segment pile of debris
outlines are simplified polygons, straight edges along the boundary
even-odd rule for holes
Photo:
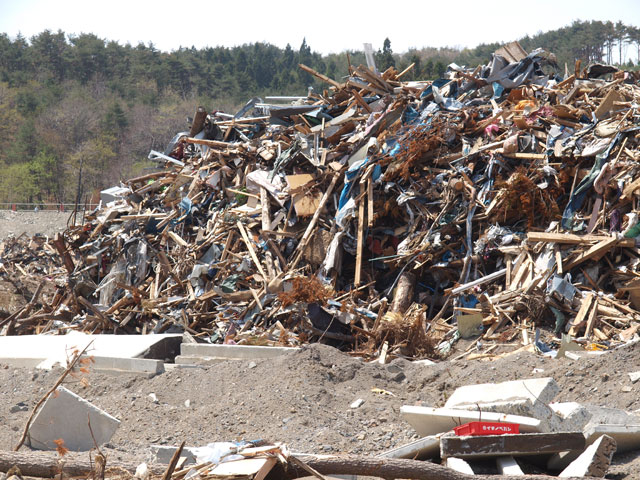
[[[487,460],[493,460],[492,472],[510,476],[547,472],[564,477],[604,477],[615,454],[640,449],[640,417],[618,409],[583,405],[575,402],[552,403],[560,389],[552,378],[536,378],[492,384],[471,385],[458,388],[448,399],[444,408],[413,406],[402,406],[401,414],[423,438],[380,455],[386,458],[441,458],[449,467],[462,473],[482,472],[488,470]]]
[[[350,67],[350,76],[342,83],[300,64],[301,68],[328,84],[326,91],[292,99],[290,104],[265,103],[256,97],[233,116],[197,108],[189,131],[177,134],[164,153],[152,151],[149,158],[162,164],[162,170],[135,178],[105,192],[102,206],[44,245],[7,240],[0,247],[0,273],[36,283],[30,303],[0,321],[4,334],[27,334],[79,330],[92,333],[167,333],[183,331],[210,343],[293,346],[320,340],[364,356],[445,357],[458,337],[483,336],[484,352],[516,339],[547,354],[559,347],[561,333],[568,333],[589,350],[609,349],[633,339],[640,324],[640,254],[634,241],[640,234],[636,192],[640,188],[638,74],[596,64],[561,79],[555,74],[554,56],[540,50],[527,55],[516,42],[497,51],[489,64],[472,69],[450,65],[446,78],[430,82],[408,82],[392,67],[379,74],[374,65]]]

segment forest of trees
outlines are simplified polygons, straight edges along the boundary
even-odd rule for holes
[[[297,66],[301,62],[339,81],[347,75],[349,61],[355,65],[365,62],[363,51],[352,51],[322,56],[304,41],[297,49],[288,45],[283,49],[263,42],[233,47],[181,48],[172,52],[161,52],[151,44],[124,45],[89,34],[71,36],[61,32],[45,31],[28,39],[0,33],[0,202],[73,202],[78,192],[79,174],[84,195],[91,194],[151,167],[145,159],[150,149],[162,150],[172,135],[186,127],[186,119],[199,104],[210,110],[232,111],[254,95],[305,95],[309,86],[319,89],[326,88]],[[574,60],[623,64],[628,68],[638,68],[630,59],[640,56],[640,29],[621,23],[576,21],[570,26],[518,40],[527,51],[540,47],[555,53],[561,66],[567,63],[572,69]],[[407,79],[432,79],[442,76],[450,62],[470,66],[486,63],[500,44],[483,44],[471,49],[439,48],[414,49],[400,54],[392,52],[391,40],[386,39],[375,55],[380,70],[392,65],[401,70],[415,63]]]

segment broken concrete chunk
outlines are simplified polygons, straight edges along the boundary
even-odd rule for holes
[[[611,437],[604,435],[601,436],[564,470],[560,473],[559,477],[563,478],[570,477],[580,477],[584,476],[603,477],[607,472],[616,449],[616,441]]]
[[[561,419],[561,425],[559,431],[582,431],[590,420],[592,415],[586,407],[576,402],[563,402],[559,403],[553,403],[549,404],[550,409]]]
[[[540,432],[541,421],[535,418],[526,417],[514,415],[508,415],[500,413],[471,411],[446,408],[439,409],[430,407],[408,406],[401,406],[401,415],[416,431],[420,435],[425,436],[434,435],[452,430],[456,426],[469,422],[483,420],[481,421],[514,423],[520,424],[520,432]]]
[[[26,443],[34,449],[43,450],[56,450],[55,440],[62,439],[65,447],[72,451],[87,451],[95,447],[88,424],[89,421],[97,444],[101,445],[109,441],[119,426],[120,421],[64,387],[59,387],[45,402],[40,410],[36,415],[29,429]]]
[[[588,426],[584,433],[588,445],[593,442],[602,435],[606,435],[611,437],[617,442],[617,451],[620,453],[640,449],[640,424],[628,425],[620,425],[605,424],[601,425],[594,425]]]
[[[540,402],[547,404],[551,402],[559,392],[559,387],[553,378],[544,378],[528,379],[504,382],[496,384],[491,383],[465,386],[457,388],[445,404],[445,407],[450,408],[480,404],[502,402],[524,400],[529,400],[533,403]]]

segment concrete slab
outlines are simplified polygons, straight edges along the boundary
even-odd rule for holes
[[[521,432],[540,432],[541,421],[535,418],[504,414],[500,413],[471,411],[457,409],[424,407],[414,406],[401,406],[401,415],[414,429],[420,435],[424,437],[450,431],[455,427],[471,421],[480,421],[515,423],[519,424]]]
[[[524,475],[524,473],[516,461],[513,456],[506,456],[502,457],[498,457],[496,460],[496,465],[499,471],[502,475],[511,476],[519,476]]]
[[[488,403],[482,403],[471,405],[464,405],[454,408],[476,411],[480,408],[483,413],[490,412],[506,414],[534,418],[540,420],[539,432],[572,431],[576,431],[576,429],[564,429],[563,420],[550,408],[546,404],[539,402],[532,402],[528,399],[524,400],[515,400],[502,402]]]
[[[422,460],[438,457],[440,448],[440,435],[433,435],[424,437],[412,442],[393,449],[382,453],[376,456],[387,458],[404,458]]]
[[[479,458],[509,456],[532,456],[556,453],[565,450],[584,450],[585,442],[584,436],[577,432],[561,432],[559,433],[535,433],[510,435],[470,436],[461,437],[455,436],[443,436],[440,441],[441,458],[451,457],[468,458]]]
[[[40,410],[36,415],[29,430],[26,444],[37,450],[56,450],[55,439],[63,439],[65,447],[72,451],[88,451],[95,446],[88,425],[89,421],[97,444],[101,445],[109,441],[119,425],[120,421],[64,387],[59,387],[45,402]]]
[[[0,337],[0,363],[17,362],[12,364],[16,365],[21,361],[25,362],[22,366],[32,366],[36,359],[40,360],[38,364],[39,368],[50,368],[57,364],[65,364],[74,350],[81,350],[91,342],[93,342],[87,353],[94,356],[121,358],[150,358],[162,360],[166,358],[173,359],[182,339],[182,335],[178,334],[146,335],[89,335],[74,331],[64,335],[27,335],[8,337]]]
[[[299,348],[285,347],[255,346],[239,345],[206,344],[183,343],[181,346],[181,355],[190,356],[198,356],[215,358],[234,359],[256,359],[271,358],[297,351]]]
[[[616,441],[617,447],[617,452],[620,453],[640,449],[640,424],[630,425],[618,425],[604,424],[602,425],[592,425],[587,428],[584,433],[587,444],[595,442],[600,436],[605,435],[611,437]]]
[[[451,469],[461,473],[470,475],[474,475],[473,469],[471,467],[466,461],[460,458],[450,457],[446,459],[446,466]]]
[[[613,456],[616,451],[616,441],[611,437],[605,435],[601,436],[592,444],[575,460],[565,469],[559,475],[560,478],[589,476],[590,477],[604,477],[611,463]]]
[[[446,408],[455,408],[463,406],[472,406],[478,404],[503,402],[525,400],[529,400],[533,403],[540,402],[546,404],[550,403],[560,391],[559,387],[553,378],[547,377],[511,381],[494,384],[490,383],[465,386],[457,388],[445,404]]]

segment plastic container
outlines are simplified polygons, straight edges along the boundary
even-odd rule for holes
[[[519,424],[494,422],[474,421],[475,422],[470,422],[454,428],[454,431],[457,436],[472,436],[491,435],[514,434],[519,434]]]

